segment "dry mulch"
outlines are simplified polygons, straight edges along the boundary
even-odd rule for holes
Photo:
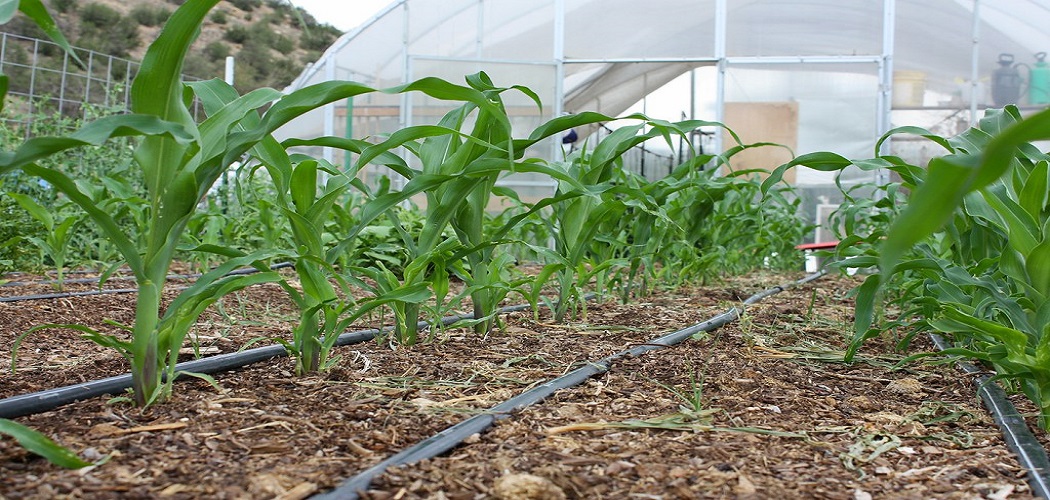
[[[445,456],[392,470],[376,479],[365,498],[520,498],[523,490],[554,498],[1031,498],[1024,474],[977,400],[973,383],[949,365],[911,365],[902,371],[891,369],[901,357],[888,338],[871,342],[852,366],[839,362],[853,313],[845,292],[857,282],[844,277],[826,279],[776,295],[748,309],[740,321],[674,348],[616,362],[610,372],[507,418]],[[20,419],[89,459],[107,461],[84,471],[62,471],[17,447],[11,439],[0,439],[0,498],[302,498],[325,490],[398,451],[526,389],[579,366],[720,313],[752,293],[800,276],[762,275],[717,286],[659,292],[627,305],[608,302],[589,306],[586,318],[557,325],[545,314],[512,313],[505,329],[482,339],[459,328],[434,332],[432,342],[405,349],[374,341],[338,349],[344,360],[331,373],[295,378],[292,360],[279,359],[217,376],[221,391],[199,381],[178,382],[173,400],[143,410],[99,397]],[[19,351],[18,372],[0,374],[0,398],[123,373],[127,364],[115,355],[71,334],[48,329],[28,336]],[[193,335],[203,353],[231,352],[253,338],[287,335],[296,314],[279,287],[264,284],[229,297],[202,318]],[[0,349],[9,351],[16,336],[35,324],[81,322],[112,333],[120,330],[103,321],[131,322],[133,295],[109,295],[0,304]],[[1,287],[0,297],[29,293],[20,287]],[[373,317],[362,326],[378,326],[389,318]]]

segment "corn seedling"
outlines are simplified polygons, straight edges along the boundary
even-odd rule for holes
[[[25,449],[44,458],[53,464],[68,469],[77,469],[89,466],[93,464],[84,460],[69,450],[57,444],[49,438],[41,433],[9,419],[0,419],[0,434],[5,434],[15,439]]]
[[[919,134],[944,148],[947,154],[931,161],[927,172],[891,156],[853,162],[832,153],[816,153],[792,162],[831,171],[853,164],[865,169],[886,168],[901,174],[903,186],[913,191],[900,213],[889,221],[877,219],[872,231],[854,230],[845,237],[858,248],[841,265],[854,267],[879,266],[880,274],[869,277],[858,289],[855,335],[845,359],[851,360],[862,343],[887,326],[876,324],[879,302],[893,284],[903,317],[920,316],[918,331],[931,330],[949,335],[957,345],[943,353],[981,359],[995,366],[999,377],[1017,380],[1023,392],[1041,408],[1041,426],[1050,425],[1050,336],[1046,326],[1050,320],[1050,229],[1048,193],[1050,182],[1050,157],[1029,143],[1050,137],[1050,112],[1041,112],[1023,120],[1015,107],[990,111],[977,126],[949,140],[910,126],[890,131],[878,144],[894,133]],[[893,203],[852,212],[856,215],[867,213],[879,217],[895,214],[899,188],[889,189]],[[926,353],[907,358],[912,360],[932,354]]]
[[[199,202],[228,167],[268,137],[273,130],[306,111],[371,89],[354,83],[328,82],[285,95],[271,89],[260,89],[241,96],[219,108],[198,125],[193,121],[186,102],[186,88],[180,78],[182,62],[202,20],[218,0],[189,0],[174,12],[159,37],[149,48],[132,87],[132,114],[100,118],[67,136],[32,138],[13,152],[0,153],[0,174],[19,168],[25,173],[43,179],[81,207],[117,248],[136,277],[139,291],[131,343],[91,333],[92,337],[120,350],[131,362],[135,403],[145,405],[165,398],[170,394],[178,352],[189,327],[204,309],[222,295],[255,283],[278,280],[280,275],[269,271],[249,276],[223,276],[236,267],[258,263],[274,255],[271,251],[233,257],[184,291],[160,316],[160,300],[165,278],[181,238]],[[75,181],[59,169],[40,166],[36,161],[67,149],[101,144],[110,139],[127,136],[142,136],[134,156],[145,181],[150,220],[143,238],[146,246],[140,246],[126,236],[119,224],[82,191]],[[201,100],[224,92],[224,82],[213,81],[194,84],[191,89]]]
[[[53,216],[50,211],[26,195],[18,193],[10,193],[7,195],[13,198],[33,217],[43,225],[46,232],[44,237],[27,236],[26,238],[40,249],[51,261],[55,268],[56,274],[56,288],[62,290],[64,283],[65,270],[71,242],[73,238],[73,230],[82,219],[83,214],[66,214],[58,220]]]

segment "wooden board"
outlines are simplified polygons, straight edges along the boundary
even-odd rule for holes
[[[725,104],[724,123],[737,133],[745,144],[760,142],[769,142],[785,145],[795,152],[798,142],[798,125],[799,107],[797,102],[730,102]],[[733,171],[758,168],[770,171],[792,159],[791,153],[785,148],[767,146],[745,150],[730,158],[730,165]],[[784,180],[792,185],[795,181],[795,172],[792,168],[784,175]],[[724,151],[737,145],[727,134],[723,141]]]

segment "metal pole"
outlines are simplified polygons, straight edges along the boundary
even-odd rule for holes
[[[896,0],[884,0],[883,9],[883,33],[882,56],[879,66],[879,73],[880,79],[878,101],[877,132],[880,137],[888,132],[892,123],[892,105],[895,39]],[[889,181],[889,173],[884,169],[878,169],[875,173],[876,186],[886,185]],[[883,155],[889,151],[891,139],[883,142],[877,155]],[[875,197],[881,197],[885,194],[880,190],[876,190]]]
[[[561,117],[565,112],[565,90],[564,86],[565,72],[565,0],[554,0],[553,48],[552,58],[555,64],[555,92],[553,117]],[[550,159],[556,159],[561,149],[560,141],[552,141]],[[552,196],[555,190],[552,186]]]
[[[977,122],[979,65],[980,59],[980,37],[979,33],[980,25],[980,0],[973,0],[973,14],[971,34],[972,36],[972,48],[970,84],[971,85],[970,104],[970,126],[976,126]]]
[[[327,103],[324,108],[324,135],[329,137],[334,136],[335,120],[335,103]],[[325,69],[325,81],[331,81],[335,80],[335,58],[331,57],[326,60]],[[323,150],[323,157],[328,163],[332,163],[334,159],[334,153],[331,147],[325,147]]]
[[[725,90],[725,82],[727,66],[726,62],[727,54],[727,17],[728,13],[727,0],[716,0],[715,15],[715,55],[718,59],[717,68],[716,101],[716,121],[724,122]],[[723,129],[719,128],[715,131],[714,144],[714,149],[717,155],[723,150]]]
[[[235,58],[232,56],[227,56],[225,60],[225,72],[224,79],[226,83],[232,86],[234,85],[235,77]]]

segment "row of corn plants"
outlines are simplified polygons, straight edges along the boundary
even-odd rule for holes
[[[936,332],[954,343],[944,354],[981,360],[996,370],[996,378],[1007,381],[1040,407],[1039,425],[1045,429],[1050,425],[1050,156],[1032,143],[1050,138],[1050,112],[1046,111],[1024,118],[1015,106],[991,111],[974,127],[956,137],[944,138],[917,127],[903,127],[890,131],[878,144],[897,134],[920,135],[945,150],[924,169],[889,155],[852,161],[829,152],[802,156],[778,171],[798,165],[833,171],[853,165],[866,169],[888,169],[901,179],[882,188],[882,196],[870,200],[847,194],[847,202],[837,214],[844,230],[838,250],[841,267],[876,267],[880,270],[858,287],[855,334],[847,358],[851,358],[864,341],[887,332],[899,332],[903,346],[920,332]],[[924,353],[911,356],[912,361],[934,353]]]
[[[708,218],[723,207],[745,208],[761,201],[757,181],[739,175],[722,179],[701,171],[706,162],[724,163],[728,156],[700,156],[680,166],[673,178],[661,184],[624,174],[621,156],[632,147],[652,138],[673,139],[714,123],[694,121],[670,123],[632,115],[633,123],[561,162],[532,159],[524,152],[570,129],[615,119],[595,112],[556,118],[535,129],[526,138],[516,138],[501,97],[508,92],[522,92],[542,107],[537,96],[526,87],[497,87],[483,72],[467,77],[465,86],[431,78],[388,89],[375,89],[352,82],[326,82],[284,95],[270,88],[240,94],[220,80],[184,84],[181,65],[202,21],[219,0],[188,0],[175,11],[148,52],[132,85],[131,113],[100,117],[71,133],[34,137],[0,155],[0,176],[18,175],[36,179],[78,210],[60,220],[26,194],[10,196],[47,230],[48,237],[35,240],[61,271],[72,228],[88,220],[104,237],[98,252],[109,251],[110,270],[124,264],[135,276],[138,294],[130,338],[75,325],[41,325],[33,330],[65,326],[123,354],[131,364],[133,402],[143,407],[171,397],[178,353],[199,314],[225,295],[258,283],[275,282],[283,287],[302,313],[290,339],[278,339],[296,359],[299,374],[323,370],[338,360],[330,351],[339,333],[362,315],[381,307],[394,312],[393,342],[409,345],[419,341],[419,319],[438,316],[470,299],[474,331],[484,335],[496,325],[495,309],[509,294],[518,293],[536,303],[552,276],[556,295],[552,305],[559,320],[580,306],[584,288],[619,281],[630,289],[639,270],[652,277],[657,269],[683,265],[682,257],[730,245],[748,230],[720,235],[719,222],[675,222],[671,215]],[[370,142],[333,137],[279,142],[270,134],[288,121],[320,106],[369,92],[416,93],[459,104],[436,124],[409,127]],[[125,178],[109,176],[99,185],[81,178],[54,157],[115,142],[126,141],[135,148]],[[518,199],[513,191],[496,185],[502,176],[519,172],[544,174],[558,182],[557,192],[535,204],[518,203],[515,214],[495,217],[488,211],[495,197]],[[176,258],[196,257],[207,272],[163,309],[160,305],[167,275]],[[338,147],[359,158],[348,171],[290,150],[298,146]],[[407,181],[400,190],[392,190],[388,181],[370,187],[358,180],[355,173],[369,163],[387,166]],[[545,266],[539,276],[513,275],[515,245],[539,257]],[[362,239],[379,232],[395,240],[394,252],[370,259],[360,252]],[[546,227],[553,249],[521,236],[523,228]],[[294,278],[270,270],[267,265],[280,258],[295,262]],[[415,196],[425,197],[426,205],[417,219],[402,208]],[[793,218],[794,205],[774,197],[780,220]],[[31,0],[17,6],[43,24],[48,21]],[[246,219],[260,221],[254,241],[240,236]],[[207,117],[197,122],[189,111],[194,99],[203,105]],[[233,269],[253,265],[260,273],[230,276]],[[369,299],[353,299],[354,287],[372,292]],[[638,231],[638,224],[660,229],[658,236]],[[466,283],[462,290],[452,291],[453,276]],[[2,1],[0,13],[6,16],[12,2]]]

